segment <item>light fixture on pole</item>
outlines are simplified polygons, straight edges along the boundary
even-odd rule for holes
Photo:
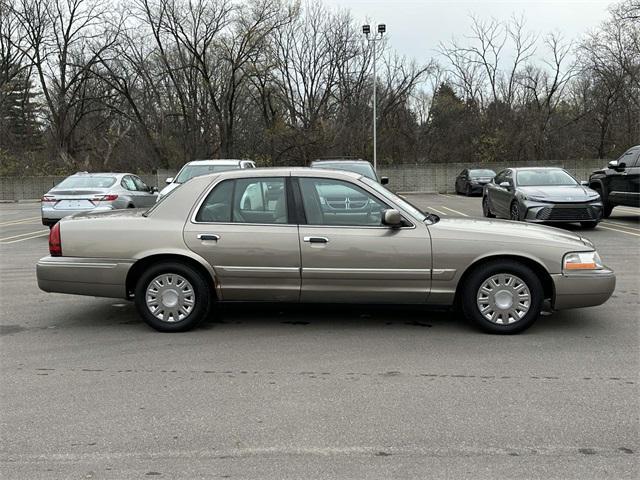
[[[381,24],[377,25],[377,33],[370,37],[371,31],[370,25],[366,24],[362,26],[362,33],[366,36],[369,43],[373,45],[373,166],[375,171],[377,171],[377,135],[376,88],[377,81],[376,68],[376,43],[381,40],[386,30],[386,24]]]

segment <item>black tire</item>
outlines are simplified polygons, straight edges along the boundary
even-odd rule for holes
[[[542,284],[535,272],[525,265],[514,260],[497,260],[490,263],[481,265],[473,270],[465,280],[462,286],[460,302],[465,317],[485,332],[496,334],[513,334],[521,332],[530,327],[537,319],[542,309],[544,298],[544,294]],[[521,319],[509,324],[503,324],[495,323],[488,319],[480,312],[477,297],[480,287],[489,279],[496,274],[506,274],[518,277],[527,287],[530,293],[530,300],[529,309]]]
[[[177,262],[165,262],[150,267],[141,275],[136,284],[134,298],[136,307],[143,320],[154,329],[161,332],[180,332],[189,330],[197,326],[208,315],[212,300],[209,284],[202,274],[188,265]],[[149,286],[155,279],[164,274],[180,276],[192,285],[193,294],[188,296],[193,298],[193,305],[191,311],[182,319],[170,322],[161,320],[154,315],[146,303],[146,293]]]
[[[491,211],[489,205],[488,197],[487,196],[483,196],[482,202],[483,216],[487,218],[495,218],[495,216]]]
[[[470,185],[467,184],[465,195],[467,196],[471,196],[472,194],[471,188]]]
[[[584,222],[580,222],[581,226],[585,229],[592,229],[596,227],[597,226],[599,222],[597,221],[582,221]]]
[[[614,207],[614,206],[609,204],[605,202],[603,202],[603,207],[602,218],[609,218],[611,214]]]
[[[510,220],[516,221],[520,221],[520,212],[519,205],[517,201],[513,201],[511,204],[510,209]]]
[[[130,204],[126,207],[129,208],[134,208],[136,207],[132,204]]]

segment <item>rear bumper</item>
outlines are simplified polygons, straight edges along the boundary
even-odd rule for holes
[[[68,257],[53,257],[47,256],[37,261],[36,272],[39,289],[49,292],[105,297],[126,298],[126,277],[134,261],[123,260]]]
[[[114,210],[114,207],[110,205],[99,206],[89,209],[58,209],[44,205],[41,207],[42,221],[43,225],[52,225],[64,217],[79,213],[92,212],[101,212]]]
[[[605,303],[611,296],[615,288],[616,282],[616,278],[614,272],[608,269],[586,274],[573,274],[569,275],[561,274],[557,274],[551,275],[554,285],[554,297],[552,303],[552,307],[557,310],[563,309],[596,306]]]

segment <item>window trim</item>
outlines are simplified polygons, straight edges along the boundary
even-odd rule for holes
[[[356,184],[347,180],[339,179],[329,177],[301,176],[299,177],[293,177],[298,187],[299,192],[298,207],[301,210],[304,217],[304,223],[299,223],[302,227],[302,225],[315,228],[344,228],[385,229],[389,230],[389,226],[382,225],[378,226],[356,225],[321,225],[308,223],[306,219],[306,214],[304,211],[304,203],[302,197],[301,188],[299,182],[301,178],[307,179],[324,180],[335,180],[346,183],[351,183],[376,199],[380,203],[389,207],[389,201],[386,199],[381,199],[377,192],[373,192],[366,188],[362,185]],[[409,226],[404,226],[394,229],[396,230],[409,229],[415,229],[416,225],[409,218],[413,219],[408,213],[394,205],[393,204],[393,209],[398,210],[401,214],[402,218],[410,224]]]
[[[264,177],[260,176],[258,177],[251,177],[229,178],[219,179],[209,186],[198,201],[190,216],[189,220],[191,224],[200,225],[242,225],[265,226],[277,226],[281,227],[286,226],[298,226],[294,223],[290,223],[292,219],[289,209],[289,204],[287,183],[288,176],[284,176]],[[196,217],[209,195],[214,189],[225,181],[229,181],[233,182],[231,198],[233,203],[235,193],[237,180],[245,180],[250,178],[261,179],[283,179],[285,188],[285,196],[287,203],[287,223],[262,223],[240,222],[209,222],[197,221]],[[233,219],[233,204],[231,207],[231,219]]]

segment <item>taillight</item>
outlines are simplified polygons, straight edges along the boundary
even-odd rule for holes
[[[119,196],[116,194],[106,194],[108,195],[95,196],[92,200],[92,202],[100,202],[104,201],[109,202],[116,200]]]
[[[56,201],[55,197],[47,195],[45,195],[41,198],[41,202],[43,203],[47,203],[54,202]]]
[[[51,228],[49,236],[49,251],[51,256],[62,256],[61,238],[60,231],[60,223],[58,222]]]

